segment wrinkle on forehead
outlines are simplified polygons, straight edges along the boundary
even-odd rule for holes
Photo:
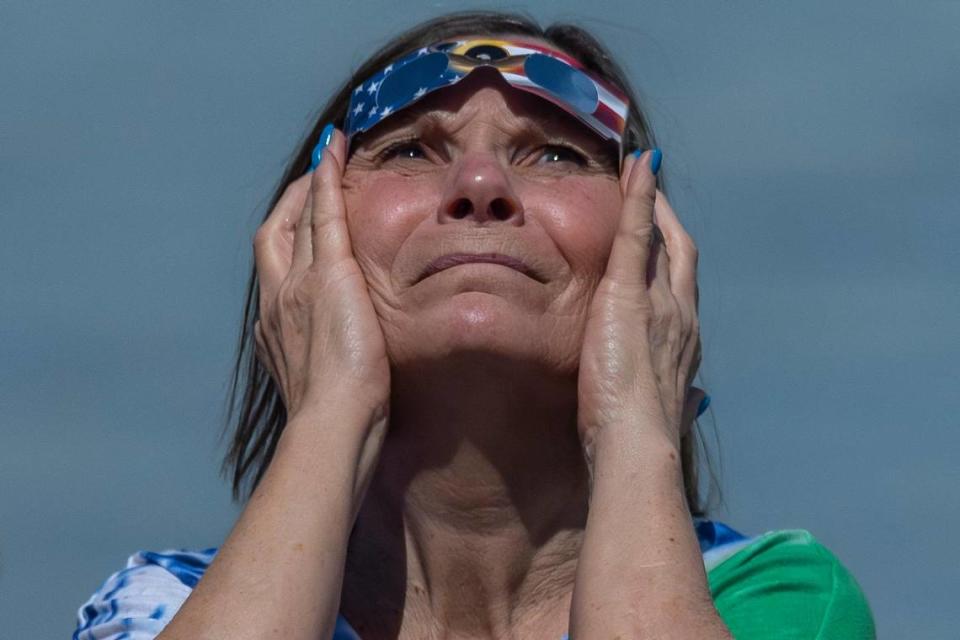
[[[424,133],[445,133],[454,136],[471,124],[478,126],[491,126],[509,135],[530,134],[540,137],[547,137],[548,133],[542,123],[544,117],[536,118],[526,115],[520,115],[512,112],[496,113],[496,117],[485,119],[478,121],[478,115],[484,112],[491,113],[491,104],[484,102],[470,102],[459,110],[411,108],[410,112],[397,113],[397,119],[364,140],[361,144],[366,144],[395,131],[412,128]],[[492,105],[493,112],[504,111],[496,105]]]

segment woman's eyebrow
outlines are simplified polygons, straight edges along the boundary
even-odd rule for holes
[[[380,127],[375,128],[370,136],[363,134],[359,147],[373,147],[380,141],[402,130],[416,127],[421,130],[428,131],[436,130],[442,126],[443,117],[436,111],[425,112],[414,110],[405,110],[391,115],[389,119],[384,121]]]
[[[447,121],[451,119],[451,115],[444,116],[442,111],[436,110],[431,110],[427,111],[414,109],[402,111],[396,114],[394,122],[396,128],[415,126],[428,130],[440,127]]]
[[[359,143],[361,147],[372,148],[390,137],[414,129],[421,135],[449,135],[452,131],[468,123],[459,121],[460,112],[440,109],[422,109],[412,108],[395,113],[382,123],[383,129],[379,131],[372,131],[373,135]],[[506,133],[512,137],[529,141],[539,141],[564,140],[575,143],[584,148],[600,152],[602,146],[595,141],[593,132],[575,130],[575,124],[571,122],[560,124],[548,117],[516,114],[510,122],[499,123]]]

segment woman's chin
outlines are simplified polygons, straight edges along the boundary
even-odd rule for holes
[[[514,297],[481,291],[468,291],[456,294],[407,318],[409,325],[398,327],[396,336],[406,347],[394,350],[398,355],[405,354],[405,359],[439,359],[451,356],[471,354],[502,355],[505,360],[549,360],[552,345],[544,339],[548,331],[541,325],[545,315],[532,307],[519,304]],[[409,350],[416,349],[416,355]]]
[[[425,336],[426,341],[455,350],[463,349],[469,351],[490,349],[494,351],[505,349],[509,352],[530,344],[536,332],[538,316],[531,313],[532,309],[518,305],[513,296],[505,297],[499,293],[480,291],[467,291],[456,294],[437,306],[430,315],[431,319],[423,326],[430,329],[429,335]]]

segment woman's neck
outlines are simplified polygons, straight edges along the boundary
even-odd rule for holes
[[[576,428],[576,380],[550,380],[544,373],[516,363],[467,362],[451,371],[449,360],[444,368],[419,367],[416,375],[394,375],[389,436],[351,538],[340,609],[365,640],[402,637],[437,638],[545,637],[559,639],[565,631],[577,559],[587,514],[587,476]]]

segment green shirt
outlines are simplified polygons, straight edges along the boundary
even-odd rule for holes
[[[875,640],[876,636],[872,615],[864,594],[851,574],[830,551],[805,530],[785,530],[772,532],[726,545],[704,554],[710,589],[718,612],[736,640]]]

